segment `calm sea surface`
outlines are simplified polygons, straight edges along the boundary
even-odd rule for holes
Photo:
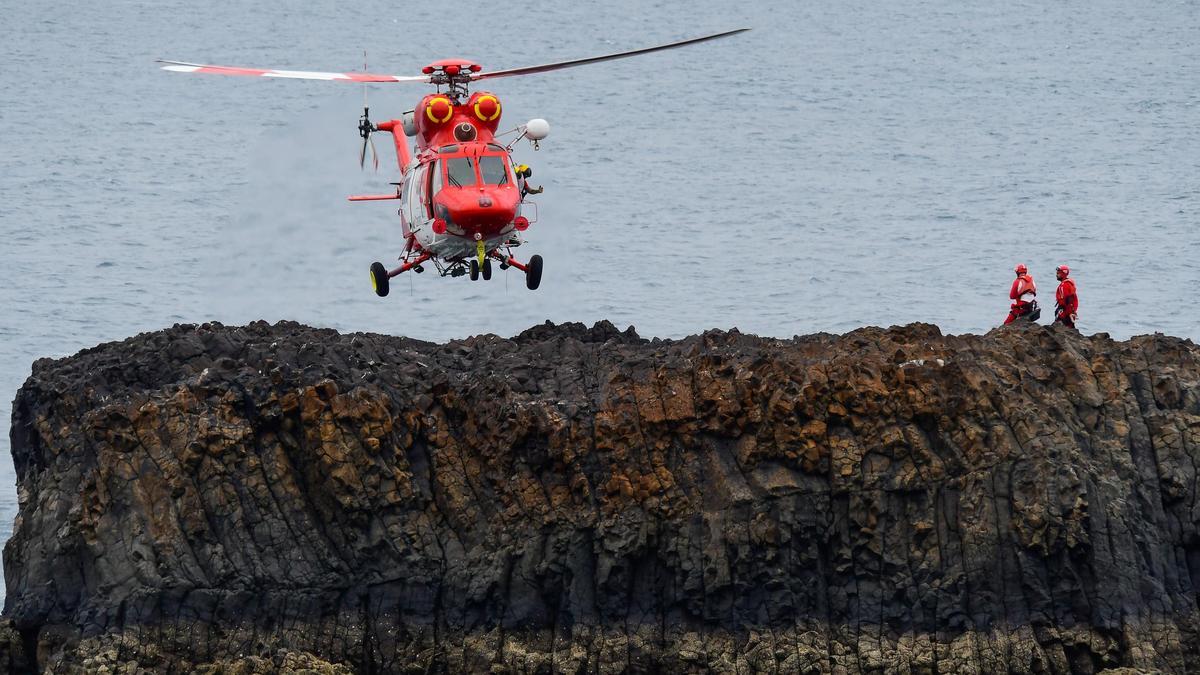
[[[17,503],[7,433],[12,398],[38,356],[54,356],[180,322],[292,319],[347,331],[368,330],[438,340],[489,332],[507,336],[546,319],[635,325],[644,336],[678,337],[716,326],[778,336],[928,320],[953,333],[986,331],[1003,320],[1013,263],[1025,261],[1050,296],[1055,264],[1068,262],[1079,280],[1081,330],[1126,336],[1157,331],[1200,339],[1200,3],[1193,0],[1126,2],[648,2],[473,4],[474,21],[450,19],[432,3],[356,8],[332,1],[276,4],[105,1],[61,6],[3,0],[0,20],[0,432],[0,541],[9,536]],[[619,62],[492,83],[510,125],[544,116],[553,130],[536,154],[524,143],[518,155],[546,190],[522,257],[539,252],[547,260],[541,290],[529,293],[512,270],[486,283],[424,275],[397,279],[386,300],[371,294],[367,269],[372,260],[393,261],[401,244],[393,203],[348,204],[345,194],[386,191],[396,174],[393,154],[375,175],[356,167],[361,85],[173,74],[156,69],[154,58],[311,70],[357,70],[365,48],[373,71],[413,75],[430,60],[461,55],[497,69],[638,47],[738,27],[755,30],[724,41]],[[369,95],[375,120],[399,115],[429,89],[419,85],[375,85]]]

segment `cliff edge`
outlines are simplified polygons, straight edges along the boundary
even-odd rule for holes
[[[982,336],[945,336],[928,324],[781,340],[717,331],[680,340],[646,340],[608,325],[539,325],[509,340],[488,335],[439,345],[398,337],[256,323],[244,327],[180,326],[89,349],[67,359],[38,361],[13,406],[12,449],[19,482],[20,513],[4,554],[7,594],[0,634],[0,667],[76,672],[512,672],[516,673],[1093,672],[1122,667],[1184,672],[1200,661],[1200,504],[1200,347],[1160,334],[1120,342],[1045,326],[1008,327]]]

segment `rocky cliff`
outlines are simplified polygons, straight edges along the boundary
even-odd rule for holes
[[[1188,341],[1152,335],[1121,342],[1038,325],[999,329],[984,336],[944,336],[928,324],[778,340],[715,331],[677,341],[644,340],[606,324],[535,327],[510,340],[487,336],[438,345],[404,338],[258,323],[244,327],[182,326],[91,349],[67,359],[39,361],[15,400],[12,439],[22,509],[4,555],[7,586],[0,664],[65,672],[697,672],[1094,672],[1118,667],[1184,672],[1200,664],[1200,503],[1200,349]]]

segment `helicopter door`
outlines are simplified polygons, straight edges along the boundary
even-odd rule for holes
[[[403,191],[402,216],[411,231],[423,230],[430,219],[428,211],[428,165],[420,165],[412,170],[406,178]]]
[[[398,211],[401,218],[402,225],[406,235],[413,229],[413,221],[411,211],[409,207],[413,181],[417,170],[414,168],[404,175],[401,187],[401,196],[400,207]]]

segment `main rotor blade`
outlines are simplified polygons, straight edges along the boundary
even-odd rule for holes
[[[342,73],[262,69],[200,64],[163,60],[156,62],[167,64],[162,69],[175,72],[216,74],[225,75],[254,76],[296,79],[323,80],[353,82],[403,82],[431,83],[430,76],[404,76],[349,72]]]
[[[750,30],[748,27],[657,46],[599,56],[518,68],[474,74],[472,80],[480,80],[498,77],[539,73],[627,57],[675,48],[730,36]]]

